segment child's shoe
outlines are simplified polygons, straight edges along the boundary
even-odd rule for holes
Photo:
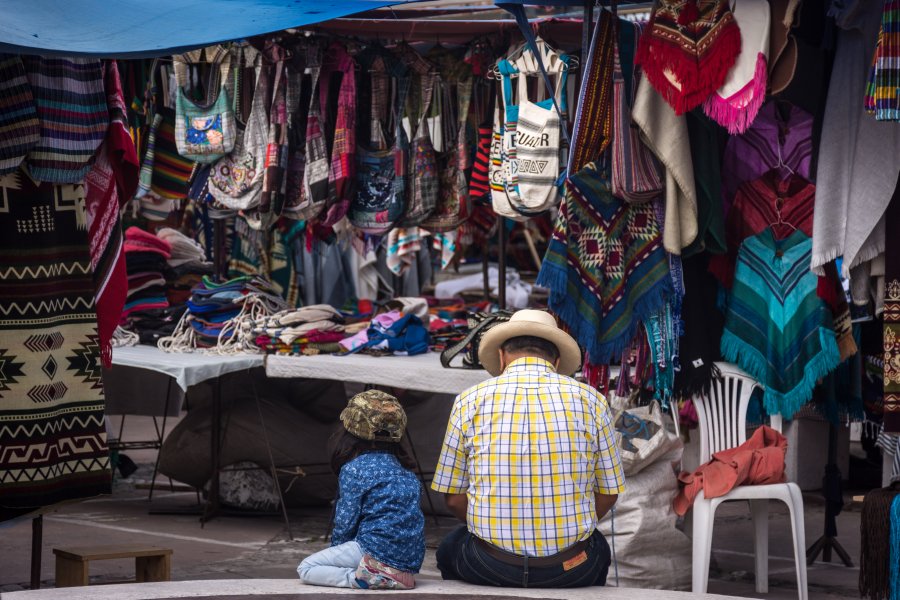
[[[356,572],[356,583],[363,589],[377,589],[406,590],[415,588],[414,577],[412,573],[399,570],[389,566],[371,556],[366,554],[360,562]]]

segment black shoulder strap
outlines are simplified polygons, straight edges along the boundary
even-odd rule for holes
[[[483,330],[488,326],[494,323],[500,316],[495,314],[487,317],[470,330],[466,336],[459,342],[447,348],[441,353],[440,358],[441,363],[444,368],[467,368],[465,367],[454,367],[450,365],[451,361],[466,349],[479,334]]]

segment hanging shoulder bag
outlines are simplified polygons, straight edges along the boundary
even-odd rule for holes
[[[406,193],[407,204],[406,212],[399,226],[404,228],[417,227],[432,213],[437,203],[439,187],[436,158],[427,122],[427,116],[438,78],[437,74],[431,72],[420,76],[421,86],[421,110],[415,114],[417,126],[411,137],[409,177]],[[412,122],[411,116],[407,119]]]
[[[618,45],[616,43],[614,53],[612,115],[611,187],[613,196],[620,198],[630,203],[645,203],[657,197],[663,192],[663,176],[660,164],[656,157],[643,142],[639,129],[632,121],[630,99],[635,97],[637,73],[633,78],[629,94],[627,89],[621,66]],[[640,26],[634,23],[636,37],[639,38]]]
[[[373,235],[386,235],[404,214],[409,144],[401,124],[400,111],[405,104],[410,82],[406,73],[396,78],[397,92],[393,108],[395,127],[394,142],[391,148],[382,150],[357,147],[357,190],[348,213],[348,219],[353,226],[365,233]],[[373,112],[371,129],[373,143],[386,143],[381,115]],[[376,82],[382,75],[382,64],[373,68],[373,98],[375,94]]]
[[[251,53],[255,68],[256,80],[250,114],[242,131],[238,132],[232,152],[215,163],[209,177],[209,191],[216,201],[233,210],[247,210],[257,207],[260,202],[264,179],[268,124],[266,109],[266,93],[268,77],[268,70],[262,67],[259,55]]]
[[[207,105],[198,104],[189,99],[184,91],[190,87],[190,71],[202,54],[202,50],[191,53],[173,56],[173,64],[178,88],[176,94],[176,116],[175,139],[178,150],[181,155],[193,161],[203,163],[213,163],[232,151],[235,143],[235,121],[231,101],[226,89],[226,85],[230,68],[230,53],[220,46],[208,51],[209,61],[211,65],[209,79],[206,86],[207,94],[211,95],[214,89],[216,93]]]

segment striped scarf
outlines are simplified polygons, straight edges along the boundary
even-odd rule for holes
[[[673,290],[659,228],[652,204],[631,205],[612,197],[608,175],[600,171],[595,163],[590,163],[565,182],[565,193],[558,220],[536,283],[550,290],[549,306],[588,353],[588,363],[606,364],[619,357],[637,331],[639,324],[662,308]]]
[[[741,50],[741,33],[726,0],[661,0],[651,15],[649,26],[641,37],[635,62],[642,68],[650,83],[673,108],[678,116],[700,105],[721,87]]]
[[[836,368],[841,360],[832,325],[831,314],[821,299],[816,296],[817,278],[809,269],[812,241],[802,231],[796,231],[784,240],[776,240],[770,228],[761,233],[744,241],[740,251],[721,344],[721,351],[726,360],[736,363],[764,386],[764,405],[768,414],[780,414],[789,419],[810,399],[817,381]]]
[[[95,153],[105,138],[109,122],[109,117],[104,87],[102,63],[99,59],[23,56],[23,61],[34,98],[41,129],[41,139],[25,158],[30,174],[35,180],[56,183],[80,183],[91,167]]]
[[[865,105],[866,112],[880,121],[900,121],[900,95],[897,90],[900,86],[900,1],[886,0],[883,5],[882,22],[866,88]]]

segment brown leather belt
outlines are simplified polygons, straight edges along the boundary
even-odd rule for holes
[[[525,566],[527,561],[527,565],[537,567],[554,566],[559,565],[576,556],[587,549],[590,538],[579,542],[560,552],[549,556],[533,557],[526,557],[508,552],[473,535],[476,544],[488,554],[500,561],[513,566]]]

